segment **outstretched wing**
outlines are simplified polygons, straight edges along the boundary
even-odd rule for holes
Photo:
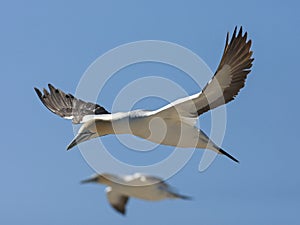
[[[227,35],[225,47],[221,61],[215,74],[213,77],[204,88],[202,92],[183,98],[179,99],[160,109],[153,112],[165,117],[179,114],[180,116],[187,117],[196,117],[212,109],[229,102],[234,99],[242,87],[244,87],[247,76],[251,70],[253,60],[252,55],[252,51],[250,50],[251,44],[251,40],[247,40],[247,31],[244,35],[241,27],[237,35],[237,26],[229,43],[229,32]]]
[[[215,74],[211,81],[205,87],[196,102],[200,100],[202,107],[197,108],[198,115],[224,104],[228,103],[236,97],[240,90],[240,89],[244,87],[247,76],[251,71],[252,63],[255,58],[251,58],[253,52],[250,50],[251,46],[251,40],[247,41],[247,31],[243,36],[242,26],[236,36],[237,28],[236,26],[232,37],[230,43],[228,43],[229,37],[229,33],[227,33],[226,43],[221,61]]]
[[[66,119],[72,119],[72,122],[75,124],[81,123],[84,116],[91,115],[106,114],[110,114],[104,108],[97,104],[86,102],[76,98],[71,94],[67,94],[60,90],[55,88],[50,84],[48,84],[49,89],[50,93],[45,89],[43,89],[43,94],[38,88],[34,88],[38,96],[42,102],[49,110],[58,115]]]
[[[128,201],[129,197],[121,194],[117,192],[113,191],[111,187],[107,187],[106,190],[108,200],[112,207],[117,211],[122,214],[125,214],[126,212],[126,205]]]

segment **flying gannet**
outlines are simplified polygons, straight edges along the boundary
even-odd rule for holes
[[[131,134],[146,139],[155,143],[184,148],[203,148],[209,149],[224,155],[237,162],[238,160],[223,150],[212,141],[203,131],[196,127],[196,122],[199,116],[208,111],[233,100],[245,83],[248,74],[250,73],[253,61],[251,48],[251,40],[247,40],[247,31],[243,35],[242,26],[237,34],[237,26],[229,43],[229,33],[227,33],[225,47],[221,61],[213,77],[207,84],[200,93],[179,99],[159,109],[151,111],[141,110],[136,110],[128,112],[124,112],[110,113],[100,105],[80,100],[75,97],[71,94],[67,94],[49,84],[50,94],[45,88],[42,93],[39,89],[35,88],[36,93],[44,105],[52,112],[66,119],[71,119],[74,124],[82,123],[82,125],[74,139],[67,147],[68,150],[80,143],[94,138],[110,134]]]
[[[109,202],[114,209],[124,215],[126,211],[126,205],[130,197],[151,201],[157,201],[165,199],[191,199],[190,197],[178,194],[167,184],[161,179],[153,176],[145,175],[136,173],[132,175],[120,176],[109,174],[102,174],[96,175],[89,179],[83,181],[80,183],[89,183],[93,182],[102,184],[107,185],[107,188],[105,189],[107,196]]]

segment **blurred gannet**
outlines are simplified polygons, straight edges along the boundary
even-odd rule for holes
[[[126,205],[130,197],[132,197],[150,201],[157,201],[165,199],[191,199],[190,197],[178,194],[167,184],[161,179],[153,176],[138,174],[140,173],[136,173],[132,175],[118,176],[110,174],[104,174],[96,175],[89,179],[83,181],[80,183],[88,183],[93,182],[103,184],[109,186],[105,189],[107,196],[108,200],[111,205],[114,209],[124,215],[126,211]]]
[[[68,145],[67,149],[70,149],[80,143],[91,139],[109,134],[131,134],[148,140],[160,144],[185,148],[204,148],[209,149],[224,155],[237,162],[239,161],[218,146],[201,130],[196,127],[196,123],[198,116],[208,111],[233,100],[243,86],[244,87],[247,76],[250,73],[253,60],[251,48],[251,40],[247,40],[247,32],[243,35],[242,26],[237,34],[237,26],[229,43],[229,33],[227,33],[225,48],[219,65],[213,77],[200,93],[179,99],[159,109],[153,111],[137,110],[126,112],[110,113],[101,106],[97,104],[86,102],[76,98],[72,94],[67,94],[49,84],[50,94],[45,88],[42,93],[39,89],[35,88],[37,94],[44,105],[52,112],[66,119],[71,119],[74,124],[83,123],[73,141]]]

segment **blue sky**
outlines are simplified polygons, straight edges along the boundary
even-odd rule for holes
[[[1,183],[0,224],[64,224],[116,224],[120,223],[135,224],[219,224],[299,224],[300,193],[299,164],[299,111],[298,76],[300,28],[299,5],[297,1],[221,1],[163,1],[89,1],[85,2],[63,1],[8,1],[0,3],[1,45],[0,63],[2,107],[1,152],[0,167]],[[68,92],[74,93],[82,74],[94,60],[112,48],[130,42],[149,39],[169,41],[182,45],[199,55],[214,71],[219,63],[227,31],[232,32],[236,25],[243,25],[252,40],[255,59],[253,69],[244,88],[234,102],[227,105],[227,129],[222,147],[239,159],[242,163],[236,164],[224,157],[218,157],[209,169],[200,174],[198,166],[203,150],[195,152],[188,164],[167,181],[182,193],[193,196],[193,201],[177,201],[147,202],[139,200],[131,200],[128,205],[128,214],[124,218],[111,209],[106,200],[103,185],[80,185],[79,181],[94,173],[76,148],[66,153],[65,148],[73,137],[72,127],[69,121],[65,121],[48,112],[39,101],[32,87],[45,87],[49,82]],[[111,88],[104,89],[98,101],[110,110],[114,94],[129,79],[136,79],[147,75],[161,73],[168,78],[181,83],[191,95],[199,89],[178,70],[165,66],[147,64],[130,67],[119,72],[123,75],[111,80]],[[119,144],[112,136],[104,140],[110,147],[112,154],[124,161],[130,161],[134,156],[142,161],[136,164],[151,163],[161,159],[159,152],[135,155],[130,150],[120,148]],[[162,103],[154,100],[147,100],[148,109],[155,109]],[[204,130],[209,131],[209,115],[203,115]]]

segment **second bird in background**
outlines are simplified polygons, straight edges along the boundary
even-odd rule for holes
[[[126,205],[130,197],[151,201],[157,201],[165,199],[191,199],[190,197],[182,195],[177,193],[167,184],[160,178],[148,175],[144,175],[139,173],[134,173],[136,174],[130,175],[121,176],[110,174],[100,174],[96,175],[91,178],[82,181],[81,183],[97,183],[102,184],[107,186],[106,191],[107,197],[109,202],[113,208],[117,211],[122,214],[126,214]]]

